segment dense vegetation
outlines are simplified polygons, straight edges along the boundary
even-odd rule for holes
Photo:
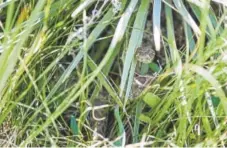
[[[227,19],[227,3],[223,0],[70,0],[0,0],[0,7],[0,142],[0,146],[137,146],[215,146],[226,146],[227,140],[226,126],[227,118],[227,58],[226,43],[227,31],[225,23]],[[157,51],[154,60],[147,63],[142,63],[138,61],[135,55],[144,42],[144,38],[150,41],[150,49]]]

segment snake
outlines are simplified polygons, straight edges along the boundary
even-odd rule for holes
[[[151,45],[147,44],[142,44],[142,46],[137,48],[136,53],[136,58],[138,62],[139,60],[139,62],[147,64],[152,62],[154,60],[155,56],[155,51],[156,50],[152,49]]]

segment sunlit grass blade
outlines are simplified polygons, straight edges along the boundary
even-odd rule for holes
[[[25,24],[23,32],[20,34],[20,38],[19,41],[16,42],[15,47],[12,47],[10,46],[11,49],[5,50],[1,56],[0,57],[0,65],[1,69],[0,74],[0,99],[1,97],[3,88],[6,86],[6,82],[9,77],[13,71],[17,61],[19,55],[22,47],[24,43],[29,36],[29,35],[33,28],[35,23],[39,18],[37,15],[37,13],[41,13],[40,12],[44,6],[45,2],[45,0],[40,0],[37,4],[34,10],[33,10],[29,19]],[[7,47],[7,43],[5,43],[4,47]]]
[[[158,51],[159,53],[161,46],[161,39],[160,41],[161,35],[161,11],[162,1],[160,0],[154,0],[153,11],[153,27],[154,37],[154,41],[156,49],[156,51]]]
[[[173,0],[173,1],[175,5],[179,11],[179,12],[182,16],[182,17],[192,28],[194,32],[197,36],[200,36],[201,32],[198,26],[195,22],[191,15],[189,14],[184,5],[182,1],[180,0]]]
[[[82,2],[76,9],[75,11],[74,9],[74,11],[71,16],[73,17],[71,18],[74,18],[85,9],[87,8],[85,7],[89,7],[88,6],[93,4],[96,0],[86,0]]]

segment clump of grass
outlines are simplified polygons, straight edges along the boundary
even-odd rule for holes
[[[0,69],[0,146],[6,146],[153,146],[216,146],[226,146],[226,116],[227,112],[226,87],[226,47],[225,38],[227,33],[226,26],[226,3],[218,0],[209,1],[155,0],[151,2],[147,0],[120,1],[116,0],[95,1],[91,0],[77,1],[70,0],[66,1],[62,0],[14,1],[15,0],[0,2],[1,16]],[[156,55],[154,62],[144,65],[147,69],[144,74],[154,77],[153,81],[144,87],[141,94],[132,98],[135,74],[138,70],[135,55],[137,48],[141,46],[145,33],[152,34]]]

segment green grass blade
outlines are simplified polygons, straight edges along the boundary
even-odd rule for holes
[[[118,136],[123,137],[119,139],[121,140],[116,141],[114,144],[119,147],[119,146],[124,147],[125,145],[125,140],[126,136],[125,138],[125,132],[123,123],[121,119],[121,117],[119,111],[119,107],[115,107],[114,114],[118,124]]]
[[[140,122],[139,118],[142,112],[142,105],[143,105],[142,101],[139,101],[136,105],[136,112],[134,121],[133,134],[133,143],[135,143],[139,142],[139,132]]]
[[[122,39],[126,30],[127,24],[137,3],[137,1],[131,1],[128,7],[119,21],[117,26],[116,31],[113,38],[108,51],[107,53],[97,68],[92,74],[90,78],[85,82],[79,90],[76,89],[73,91],[71,93],[68,97],[64,99],[62,103],[57,107],[55,112],[50,115],[49,119],[40,126],[39,128],[30,135],[28,136],[24,142],[20,144],[20,146],[24,146],[31,142],[31,141],[51,123],[51,121],[50,119],[55,119],[73,103],[81,94],[94,80],[101,71],[105,64],[111,56],[116,46]],[[80,85],[78,84],[77,84],[78,86]]]
[[[122,97],[123,95],[129,74],[130,67],[132,63],[134,56],[134,55],[136,48],[140,46],[142,41],[143,32],[145,27],[146,20],[148,12],[149,4],[149,0],[143,0],[141,3],[141,4],[137,13],[136,18],[134,23],[133,28],[129,42],[125,58],[123,68],[123,72],[121,77],[120,92],[120,96]],[[131,86],[126,86],[130,89],[131,89]]]
[[[195,72],[200,75],[212,85],[215,89],[217,94],[220,99],[222,105],[226,115],[227,115],[227,102],[226,97],[224,91],[223,91],[221,86],[219,82],[210,74],[210,72],[199,66],[190,64],[189,66],[188,64],[188,68],[192,71]]]

